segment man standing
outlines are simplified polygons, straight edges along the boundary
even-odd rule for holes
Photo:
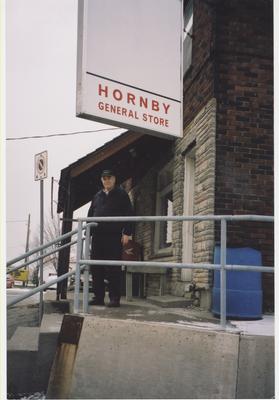
[[[88,217],[115,216],[128,216],[132,215],[132,206],[128,195],[125,190],[117,186],[115,173],[111,170],[104,170],[101,175],[101,179],[103,187],[94,197],[88,212]],[[102,260],[120,260],[122,255],[122,247],[128,243],[129,237],[132,233],[132,224],[129,222],[100,222],[96,228],[93,228],[92,237],[91,258]],[[92,266],[91,269],[93,280],[93,289],[95,296],[89,304],[94,305],[104,305],[105,289],[104,278],[108,280],[109,293],[110,301],[107,307],[119,307],[121,294],[121,266]]]

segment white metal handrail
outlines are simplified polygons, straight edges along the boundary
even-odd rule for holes
[[[84,269],[83,309],[84,314],[88,312],[89,272],[89,265],[96,265],[113,266],[117,265],[136,266],[146,266],[172,268],[178,268],[220,270],[220,323],[221,329],[226,329],[226,271],[229,270],[268,272],[274,273],[274,267],[255,266],[247,265],[228,265],[226,262],[226,255],[227,221],[249,221],[270,222],[274,222],[274,217],[270,216],[248,215],[236,215],[238,216],[226,215],[219,216],[213,215],[199,215],[194,216],[145,216],[123,217],[119,216],[115,217],[102,217],[78,218],[78,228],[52,241],[8,262],[7,266],[19,261],[28,255],[33,254],[58,242],[77,233],[77,241],[71,242],[54,250],[53,252],[59,251],[64,247],[77,243],[77,253],[76,270],[65,274],[40,286],[21,296],[9,301],[7,305],[9,307],[43,290],[48,287],[69,277],[75,273],[74,313],[79,313],[79,300],[80,272]],[[221,241],[220,264],[194,263],[183,263],[140,261],[89,260],[90,234],[91,225],[96,225],[100,222],[116,222],[120,221],[141,222],[172,221],[205,221],[203,220],[221,221]],[[84,239],[81,232],[86,228],[84,259],[82,255],[82,243]],[[16,269],[22,268],[22,265],[16,267]],[[42,256],[45,257],[50,254],[47,253]]]
[[[6,263],[7,267],[6,273],[8,274],[48,256],[65,248],[73,245],[77,243],[77,240],[72,241],[64,245],[61,245],[55,249],[51,251],[45,253],[29,261],[11,268],[10,266],[15,263],[23,259],[25,259],[29,256],[56,244],[61,242],[66,239],[78,233],[78,228],[65,234],[61,235],[55,239],[49,242],[39,246],[11,260]],[[24,294],[13,299],[9,299],[7,302],[7,306],[8,308],[20,302],[25,299],[30,297],[37,293],[42,291],[58,282],[62,281],[75,274],[75,270],[64,274],[54,279],[35,288]],[[87,226],[89,230],[92,226],[96,226],[96,223],[88,223]],[[80,268],[85,269],[85,265]],[[83,237],[82,240],[86,240]]]
[[[21,260],[26,258],[56,244],[61,242],[66,239],[78,233],[78,229],[76,229],[61,235],[54,239],[27,252],[21,255],[10,260],[6,264],[7,268],[6,273],[10,273],[22,268],[37,261],[63,249],[77,243],[77,240],[68,243],[64,245],[60,245],[60,246],[29,261],[23,263],[14,267],[10,268],[9,267],[14,264]],[[89,226],[96,226],[98,223],[90,223]]]
[[[208,220],[221,222],[221,233],[220,264],[179,263],[140,261],[135,262],[106,260],[90,260],[88,250],[85,253],[84,260],[80,250],[77,252],[76,273],[76,281],[74,297],[74,313],[79,313],[79,285],[81,266],[86,264],[84,282],[88,288],[89,273],[88,269],[89,265],[96,265],[113,266],[117,265],[138,266],[162,267],[171,268],[206,269],[216,269],[220,270],[220,323],[221,329],[226,329],[226,271],[230,270],[266,272],[274,272],[274,267],[269,267],[245,265],[227,265],[226,261],[227,257],[227,221],[246,221],[269,222],[274,222],[274,216],[248,215],[196,215],[194,216],[135,216],[123,217],[119,216],[111,217],[102,217],[78,218],[78,241],[77,245],[79,250],[81,247],[82,231],[84,228],[84,223],[101,222],[118,222],[122,221],[137,222],[176,221],[201,221]],[[83,308],[83,312],[88,313],[88,291],[86,294],[84,287]],[[89,249],[90,231],[88,228],[86,231],[85,248]]]
[[[34,254],[39,252],[39,251],[58,243],[59,242],[67,238],[73,236],[71,235],[77,234],[78,230],[76,229],[60,236],[51,241],[37,247],[21,255],[10,260],[6,262],[7,267],[14,264],[19,261]]]
[[[75,274],[75,271],[71,271],[69,272],[64,274],[54,279],[50,280],[50,281],[39,286],[29,291],[28,292],[13,299],[9,299],[7,302],[7,308],[8,308],[20,302],[25,299],[29,298],[37,293],[42,291],[55,284]],[[82,270],[87,266],[86,265],[82,266],[81,267],[81,271]]]
[[[10,268],[7,269],[7,273],[10,273],[34,263],[35,262],[48,256],[60,251],[65,248],[69,247],[77,243],[77,240],[73,241],[61,246],[58,247],[60,248],[53,249],[53,250],[43,254],[29,261],[23,263],[14,267]],[[44,247],[47,248],[48,246]]]

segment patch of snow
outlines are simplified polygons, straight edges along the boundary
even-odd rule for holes
[[[250,335],[275,336],[274,335],[274,316],[272,315],[264,315],[262,320],[252,320],[248,321],[238,320],[231,320],[230,323],[241,331],[241,334]]]

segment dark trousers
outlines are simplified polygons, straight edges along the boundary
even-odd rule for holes
[[[93,282],[93,291],[97,299],[103,300],[105,296],[105,286],[104,279],[108,280],[109,296],[111,300],[119,301],[121,296],[121,266],[97,266],[99,265],[91,267]],[[121,260],[122,254],[121,234],[95,234],[92,239],[92,248],[91,255],[92,259],[107,260]]]

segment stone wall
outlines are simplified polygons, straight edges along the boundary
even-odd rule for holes
[[[194,215],[198,214],[203,215],[214,214],[215,190],[215,147],[216,125],[216,99],[211,99],[208,103],[197,115],[194,119],[184,130],[184,138],[176,140],[175,151],[175,159],[173,192],[174,202],[174,213],[177,215],[183,215],[184,189],[184,177],[185,157],[190,149],[195,152],[194,203]],[[201,221],[194,224],[193,239],[193,263],[212,262],[213,258],[214,240],[214,223],[210,221]],[[192,276],[192,280],[196,288],[208,290],[211,282],[211,273],[205,270],[194,270]],[[174,242],[174,253],[178,261],[182,261],[183,240],[181,223],[175,223],[173,232]],[[185,282],[181,282],[181,270],[173,270],[171,278],[172,282],[171,287],[173,292],[179,292],[180,296],[185,290]]]
[[[156,194],[158,173],[168,161],[168,158],[164,159],[166,155],[162,155],[163,160],[158,160],[150,170],[143,178],[137,186],[132,189],[131,194],[134,204],[135,214],[139,216],[145,216],[156,215]],[[152,222],[140,222],[136,224],[135,239],[143,248],[143,256],[144,260],[157,261],[175,261],[172,250],[165,256],[155,254],[154,249],[154,238],[155,224]],[[154,296],[169,293],[170,290],[167,277],[165,276],[169,276],[169,271],[160,268],[160,274],[155,272],[158,270],[154,268],[150,268],[150,272],[146,276],[145,296]],[[161,288],[161,276],[164,276],[163,288]],[[172,146],[172,142],[170,142],[170,146]]]
[[[216,102],[213,98],[200,112],[192,122],[185,128],[183,139],[177,139],[173,145],[174,150],[173,161],[173,199],[174,215],[183,215],[184,189],[184,158],[189,148],[195,149],[196,158],[194,183],[195,187],[194,196],[194,214],[214,214],[215,157],[216,111]],[[173,227],[173,245],[169,252],[163,256],[154,253],[154,223],[137,223],[135,238],[143,247],[144,260],[171,262],[182,262],[182,251],[183,247],[182,222],[174,222]],[[133,190],[131,194],[134,199],[136,215],[156,215],[156,191],[158,174],[167,161],[157,163]],[[214,226],[212,222],[205,221],[194,224],[193,262],[212,262],[214,243]],[[169,269],[166,275],[165,293],[181,296],[187,295],[189,284],[181,280],[181,269]],[[208,271],[200,270],[194,270],[192,282],[197,289],[208,290],[211,282],[211,276]],[[160,287],[160,274],[147,274],[146,289],[146,296],[158,295]]]

